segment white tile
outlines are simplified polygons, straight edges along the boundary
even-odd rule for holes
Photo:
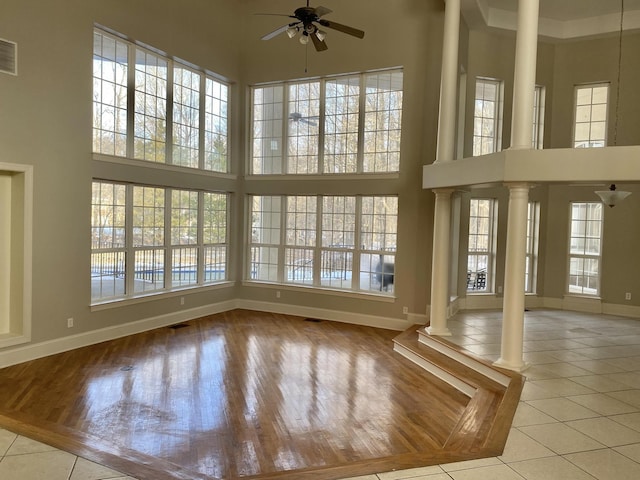
[[[624,370],[619,367],[615,366],[609,363],[595,360],[588,360],[584,361],[571,362],[575,365],[583,369],[591,372],[595,374],[601,374],[618,373]]]
[[[443,469],[438,466],[427,466],[423,467],[401,470],[386,472],[380,473],[376,476],[381,480],[391,480],[410,479],[414,480],[418,477],[443,473]]]
[[[60,451],[49,451],[37,453],[6,456],[0,463],[0,478],[3,480],[68,480],[71,471],[75,461],[76,457],[68,453]]]
[[[31,453],[36,453],[52,451],[57,450],[50,446],[45,444],[22,436],[18,436],[9,449],[6,454],[7,456],[28,454]]]
[[[579,420],[567,422],[568,426],[577,430],[605,445],[611,447],[634,443],[640,443],[640,432],[633,430],[605,417],[598,418]]]
[[[628,390],[629,386],[611,379],[609,375],[586,375],[584,376],[571,377],[570,380],[592,389],[598,392],[608,392],[613,391]]]
[[[538,380],[530,382],[532,384],[554,393],[555,393],[555,396],[578,395],[592,393],[596,393],[591,389],[587,388],[572,381],[564,378],[558,378],[560,379]]]
[[[543,412],[560,421],[565,421],[597,417],[599,414],[570,400],[561,397],[557,398],[534,400],[526,402],[535,408]]]
[[[78,457],[69,480],[101,480],[122,477],[122,473],[116,471],[103,466],[80,457]]]
[[[600,480],[636,480],[640,478],[640,464],[633,461],[617,452],[609,449],[570,454],[565,456],[565,458],[590,474]]]
[[[378,476],[377,476],[374,474],[370,475],[367,475],[355,477],[351,477],[342,479],[340,480],[378,480]]]
[[[5,454],[16,439],[17,439],[18,435],[6,430],[0,428],[0,457],[4,456]]]
[[[496,457],[488,457],[488,458],[473,460],[463,461],[446,464],[441,465],[441,468],[448,473],[460,470],[466,470],[495,465],[502,465],[502,462]]]
[[[523,478],[508,466],[503,464],[501,465],[497,465],[477,468],[470,470],[462,470],[448,473],[455,480],[522,480]]]
[[[524,401],[519,402],[519,403],[513,419],[512,425],[515,427],[529,425],[536,425],[556,422],[557,420],[533,407]]]
[[[638,408],[613,398],[605,394],[600,393],[596,394],[592,394],[566,397],[570,400],[594,411],[601,415],[605,415],[605,416],[622,414],[626,413],[637,412]]]
[[[615,447],[614,450],[632,460],[636,462],[640,463],[640,443],[636,444],[626,445],[618,447]]]
[[[634,406],[640,409],[640,390],[636,389],[632,389],[634,390],[630,390],[615,392],[608,392],[607,395],[629,404]]]
[[[618,415],[614,415],[607,417],[612,420],[625,426],[640,432],[640,412],[635,412],[637,413],[633,413]]]
[[[560,456],[555,456],[548,458],[536,459],[513,463],[509,466],[527,480],[593,480],[593,477]]]
[[[508,463],[544,457],[554,456],[555,453],[515,428],[511,428],[502,456],[497,457],[504,463]]]
[[[604,445],[581,433],[561,423],[540,425],[519,427],[519,430],[558,454],[562,454],[592,450],[603,448]]]
[[[613,380],[621,383],[635,389],[640,389],[640,374],[636,372],[628,372],[624,373],[618,373],[610,374],[609,378]]]

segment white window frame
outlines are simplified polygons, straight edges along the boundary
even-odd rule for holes
[[[610,92],[610,84],[606,82],[604,83],[598,83],[579,85],[574,86],[574,107],[573,140],[572,144],[574,148],[597,148],[607,146],[608,122],[608,115]],[[594,100],[594,90],[605,88],[606,95],[604,99],[599,98]],[[589,101],[584,101],[579,105],[580,92],[588,93]],[[577,137],[585,130],[587,130],[579,140]],[[594,116],[598,119],[602,120],[594,120]]]
[[[94,28],[94,110],[93,147],[94,155],[107,155],[170,165],[180,168],[188,168],[221,174],[230,173],[229,150],[231,143],[228,130],[229,122],[228,116],[229,85],[216,75],[191,65],[171,58],[155,49],[127,41],[102,29]],[[198,112],[197,126],[189,124],[189,129],[199,137],[187,147],[193,159],[185,162],[177,151],[185,146],[175,140],[174,132],[180,130],[174,114],[177,110],[174,95],[174,73],[178,70],[183,70],[198,77],[198,83],[191,88],[198,95],[187,95],[190,108]],[[142,85],[143,73],[137,66],[136,58],[140,55],[149,59],[149,65],[155,62],[166,65],[166,78],[159,81],[167,85],[161,85],[158,93],[152,88],[147,92],[157,100],[144,105],[144,111],[138,111],[136,99],[144,89]],[[110,76],[108,62],[113,58],[120,60],[120,71],[126,70],[126,84],[118,83],[119,89],[126,88],[126,92],[117,95],[126,95],[126,101],[120,100],[115,107],[108,103],[110,96],[103,92],[111,89],[108,80]],[[115,41],[122,54],[105,56],[106,61],[96,60],[97,53],[95,49],[99,39],[105,39],[110,43]],[[162,132],[159,140],[154,140],[154,145],[143,145],[140,151],[140,143],[150,139],[138,129],[157,131],[159,125]],[[111,149],[103,146],[101,133],[108,136],[111,132],[117,138],[118,146]],[[120,128],[101,128],[111,123],[110,116]],[[219,93],[218,97],[212,94],[215,90]],[[112,116],[112,107],[117,110]],[[122,128],[122,123],[126,123],[126,128]]]
[[[251,86],[251,117],[249,129],[251,133],[249,163],[247,168],[251,175],[350,175],[398,173],[400,160],[403,84],[403,72],[400,68],[354,74],[331,76],[271,84]],[[296,88],[305,88],[309,85],[314,85],[313,103],[304,98],[298,102],[296,95]],[[294,164],[292,151],[298,147],[302,148],[304,157],[308,157],[306,165]],[[327,93],[333,83],[348,90],[334,96]],[[330,152],[334,152],[336,158],[348,159],[348,166],[329,161]],[[301,138],[309,139],[301,145],[291,141]],[[349,128],[343,128],[345,116]],[[334,129],[332,124],[342,124]]]
[[[502,134],[504,99],[504,81],[495,78],[477,77],[475,85],[472,142],[472,156],[477,156],[499,152],[502,148]],[[495,95],[487,97],[484,96],[487,89],[483,87],[487,86],[495,91]],[[480,86],[483,85],[481,98],[478,94]]]
[[[467,294],[484,294],[493,292],[496,250],[496,236],[498,201],[492,198],[471,198],[469,204],[469,221],[467,255]],[[472,215],[474,203],[477,203],[476,211],[480,209],[480,202],[484,202],[487,211],[486,215]],[[487,246],[480,248],[473,247],[479,243],[471,241],[474,236],[480,238],[485,236]],[[469,262],[472,257],[477,257],[473,267]],[[481,267],[480,257],[485,257],[484,268]],[[474,222],[477,228],[473,226]]]
[[[600,202],[570,202],[569,209],[568,259],[566,289],[568,295],[575,295],[593,297],[599,297],[600,293],[601,276],[603,229],[604,225],[604,204]],[[585,208],[584,218],[575,218],[576,208]],[[592,266],[591,270],[585,266],[585,262]]]
[[[532,144],[532,148],[537,149],[543,149],[544,137],[544,121],[545,113],[546,91],[546,87],[536,84],[534,92],[533,119]]]
[[[395,261],[397,245],[397,195],[352,195],[348,196],[330,195],[249,195],[247,200],[249,243],[245,272],[245,281],[252,283],[267,283],[366,293],[384,296],[392,296],[395,288]],[[330,223],[336,219],[323,218],[323,200],[329,197],[351,199],[355,209],[347,216],[353,216],[353,224],[338,230],[343,232],[340,242],[336,243],[331,240],[333,231],[329,226],[323,227],[324,220]],[[314,202],[315,207],[307,212],[313,216],[312,222],[298,227],[294,216],[288,211],[292,201],[306,203]],[[384,211],[373,211],[364,214],[363,203],[372,202]],[[261,224],[256,226],[253,221],[261,215],[269,217]],[[296,259],[301,266],[298,270],[291,268],[292,262],[286,259]],[[260,211],[260,215],[255,215],[262,202],[268,202],[268,207]],[[342,273],[345,278],[327,278],[336,273]],[[340,265],[327,265],[337,261]],[[301,275],[292,274],[294,270]],[[386,209],[389,204],[389,214]]]
[[[528,208],[525,259],[526,264],[525,269],[525,293],[536,293],[538,263],[539,231],[540,210],[540,206],[539,202],[528,202]]]
[[[96,225],[104,216],[92,208],[92,305],[205,286],[227,282],[229,278],[229,234],[228,230],[229,222],[230,194],[225,192],[217,192],[143,185],[102,180],[94,180],[94,190],[98,185],[113,186],[123,189],[123,197],[117,207],[125,219],[118,224],[118,241],[107,247],[102,243],[96,245],[96,240],[107,239],[113,232],[104,233],[104,225]],[[172,195],[177,192],[184,192],[197,196],[197,206],[187,230],[194,234],[185,239],[180,225],[176,225],[172,220],[176,215]],[[223,232],[218,235],[205,235],[204,229],[209,224],[205,221],[204,200],[206,195],[220,195],[225,207]],[[179,272],[172,267],[176,257],[174,252],[187,247],[192,249],[197,263],[189,281],[180,278],[174,280],[175,274],[185,275],[183,268]],[[206,268],[212,268],[207,262],[207,252],[212,249],[222,249],[224,275],[213,276],[207,275]],[[161,206],[145,205],[134,206],[134,193],[136,189],[154,190],[161,199]],[[106,263],[115,270],[94,269],[94,259],[102,256],[114,255],[120,259]],[[140,218],[134,212],[134,208],[144,211],[144,215],[154,215],[154,221],[150,224],[146,222],[139,228],[133,225],[134,218]],[[154,265],[141,271],[137,258],[148,254],[154,259]],[[110,292],[108,282],[113,286],[113,293],[94,294],[97,290],[103,293],[103,285]],[[148,235],[144,230],[154,229],[156,234]],[[104,212],[108,217],[113,212]],[[102,202],[110,200],[101,198]]]

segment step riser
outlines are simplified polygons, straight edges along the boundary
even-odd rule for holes
[[[462,393],[472,399],[476,392],[476,388],[470,385],[440,368],[408,349],[396,343],[394,346],[394,351],[395,351],[433,375],[455,388]]]

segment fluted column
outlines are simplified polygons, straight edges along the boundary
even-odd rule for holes
[[[532,147],[532,134],[537,52],[538,30],[539,0],[519,0],[516,47],[512,117],[511,149],[528,149]]]
[[[528,198],[529,184],[509,184],[509,200],[505,270],[501,356],[495,363],[498,366],[518,371],[524,370],[527,366],[523,359],[524,319],[525,297],[525,270]]]
[[[447,325],[447,309],[449,297],[450,229],[451,195],[454,189],[434,189],[435,201],[433,243],[433,250],[431,292],[430,325],[426,332],[432,335],[447,336],[451,335]]]

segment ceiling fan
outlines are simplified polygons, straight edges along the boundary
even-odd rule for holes
[[[261,15],[267,15],[286,16],[295,20],[263,36],[261,40],[268,40],[286,32],[290,39],[300,33],[300,43],[307,44],[310,38],[317,52],[327,50],[327,45],[325,41],[326,33],[319,26],[332,29],[360,38],[364,37],[365,32],[361,30],[322,18],[323,16],[332,12],[330,9],[320,6],[314,8],[309,6],[309,0],[307,0],[307,5],[296,9],[293,15],[279,14],[258,14]]]
[[[289,119],[292,123],[296,123],[300,122],[305,123],[312,126],[317,126],[317,122],[318,116],[312,116],[306,117],[301,113],[297,112],[293,112],[289,114]]]

